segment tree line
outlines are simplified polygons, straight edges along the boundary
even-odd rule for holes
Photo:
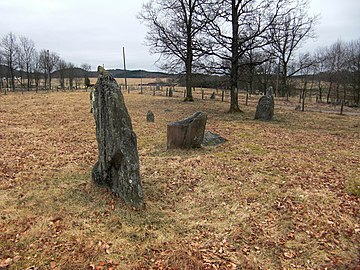
[[[29,90],[34,87],[38,90],[42,81],[42,87],[46,89],[52,89],[52,78],[55,71],[58,71],[58,76],[60,83],[60,88],[65,89],[65,80],[69,81],[68,82],[69,89],[76,88],[79,83],[77,79],[80,78],[85,79],[84,85],[90,84],[89,78],[87,78],[86,71],[89,71],[92,67],[88,64],[82,64],[78,69],[73,63],[64,61],[58,54],[47,49],[42,49],[39,51],[36,49],[35,44],[31,39],[25,36],[17,37],[14,33],[10,32],[0,39],[0,89],[4,88],[6,94],[6,89],[11,88],[14,92],[16,85],[20,84],[22,88],[25,87]]]
[[[259,90],[263,92],[271,86],[275,89],[277,95],[287,97],[294,94],[294,89],[300,89],[304,100],[306,91],[310,88],[309,78],[313,78],[312,84],[317,77],[319,90],[318,99],[323,101],[325,92],[327,103],[334,95],[338,99],[345,99],[351,96],[354,103],[359,105],[360,87],[359,75],[360,51],[360,40],[348,42],[339,41],[328,47],[319,49],[313,53],[299,53],[299,49],[303,46],[305,41],[316,37],[314,30],[315,25],[319,23],[319,15],[308,15],[309,5],[309,0],[161,0],[152,0],[144,4],[138,16],[139,20],[148,27],[146,41],[151,53],[159,54],[160,68],[183,74],[186,87],[186,96],[185,101],[193,101],[192,88],[200,83],[206,84],[207,75],[218,75],[218,85],[225,85],[230,89],[231,99],[229,112],[240,112],[238,101],[238,89],[245,89],[250,93]],[[210,80],[214,84],[214,77]]]

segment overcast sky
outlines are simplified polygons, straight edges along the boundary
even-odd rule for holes
[[[155,64],[157,56],[149,54],[149,48],[144,45],[144,38],[148,29],[137,20],[136,16],[141,9],[143,0],[16,0],[0,0],[0,38],[11,31],[18,36],[22,35],[34,40],[37,49],[48,49],[57,53],[66,61],[79,65],[83,63],[91,64],[93,71],[99,64],[104,64],[106,68],[122,68],[122,47],[125,47],[127,68],[132,69],[158,70]],[[316,28],[318,39],[314,42],[309,42],[305,47],[310,50],[320,46],[329,45],[339,39],[346,41],[360,38],[360,0],[311,0],[310,14],[321,14],[321,23]]]

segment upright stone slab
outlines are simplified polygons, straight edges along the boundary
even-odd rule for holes
[[[100,66],[98,70],[100,74],[96,83],[92,101],[94,118],[96,123],[96,136],[98,144],[98,160],[94,166],[92,172],[92,179],[98,185],[107,187],[113,192],[124,199],[126,203],[138,208],[142,208],[144,204],[142,186],[140,176],[140,170],[136,136],[132,129],[131,120],[124,102],[123,96],[117,83],[111,75]]]
[[[270,88],[266,91],[266,95],[261,97],[258,103],[256,110],[255,119],[266,121],[268,121],[272,120],[274,113],[274,98],[272,94],[272,88]]]
[[[167,124],[167,148],[170,149],[180,148],[183,149],[196,148],[200,148],[204,137],[205,128],[207,119],[206,113],[201,112],[197,112],[189,117],[183,120]]]
[[[155,117],[153,112],[149,110],[147,113],[146,118],[148,123],[149,122],[154,122],[155,121]]]

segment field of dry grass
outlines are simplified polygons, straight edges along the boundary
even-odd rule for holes
[[[127,78],[127,84],[131,86],[137,86],[140,84],[146,84],[158,82],[165,82],[168,80],[165,78]],[[119,85],[125,85],[125,79],[123,78],[116,78],[116,82],[117,81]],[[90,82],[94,84],[95,83],[96,83],[97,78],[90,78]]]
[[[264,123],[253,120],[255,107],[242,105],[244,113],[240,115],[225,114],[229,104],[210,100],[197,100],[193,103],[183,103],[180,98],[170,98],[132,93],[124,96],[137,135],[143,185],[147,210],[133,211],[107,191],[92,185],[90,171],[97,157],[94,120],[89,111],[89,92],[49,92],[0,95],[0,269],[241,269],[359,269],[360,257],[359,193],[360,177],[360,117],[276,109],[274,121]],[[186,117],[198,110],[208,113],[207,129],[218,133],[229,140],[226,144],[213,148],[205,148],[188,151],[166,151],[166,123]],[[146,113],[149,109],[155,113],[155,123],[146,123]]]

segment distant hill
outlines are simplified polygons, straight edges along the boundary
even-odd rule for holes
[[[125,71],[121,69],[111,69],[107,70],[115,77],[113,78],[126,78],[124,77],[131,78],[172,78],[176,76],[174,75],[162,72],[154,72],[142,70],[129,70]],[[86,75],[89,77],[97,77],[98,75],[97,71],[86,71],[83,69],[79,68],[75,67],[77,68],[62,70],[65,72],[73,72],[74,75],[78,77],[83,77]],[[7,72],[7,66],[1,65],[0,66],[0,75],[2,76],[6,76]],[[59,71],[55,71],[51,74],[53,78],[57,78],[60,77]],[[17,70],[15,70],[14,73],[15,76],[20,76],[20,72]]]
[[[142,70],[126,70],[126,71],[122,69],[110,69],[108,70],[114,77],[115,78],[126,78],[124,77],[131,78],[165,78],[174,77],[174,75],[162,72],[154,72]],[[98,75],[96,71],[91,71],[87,73],[89,77],[97,77]]]
[[[153,72],[142,70],[129,70],[125,71],[121,69],[110,69],[106,71],[108,71],[112,74],[114,78],[126,78],[124,77],[131,78],[169,78],[174,76],[172,75],[161,72]],[[80,68],[75,68],[71,71],[78,77],[82,77],[86,75],[89,77],[98,77],[98,75],[97,71],[86,71]],[[59,77],[59,71],[56,71],[52,74],[54,78]],[[69,72],[69,69],[65,71]]]
[[[70,74],[73,74],[74,77],[84,77],[87,73],[88,72],[83,69],[75,67],[76,68],[68,68],[60,70],[55,71],[51,74],[53,78],[59,78],[62,71],[63,76],[67,77],[69,73]]]

